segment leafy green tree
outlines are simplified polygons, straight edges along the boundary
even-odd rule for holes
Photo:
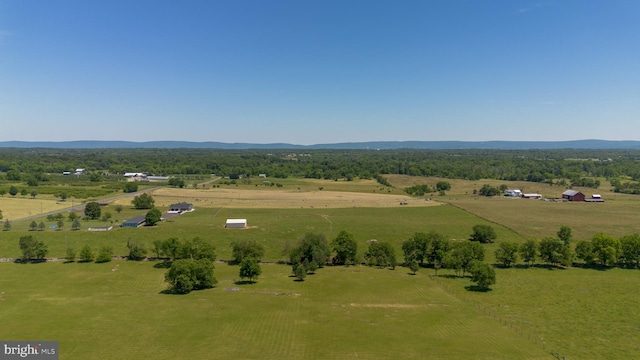
[[[415,276],[416,273],[419,269],[419,265],[417,261],[415,260],[411,260],[409,263],[409,268]]]
[[[8,219],[6,219],[3,226],[3,231],[9,231],[11,228],[11,224]]]
[[[138,184],[134,182],[127,182],[123,187],[123,192],[126,193],[132,193],[138,191]],[[147,209],[145,208],[138,208],[141,209]]]
[[[518,262],[518,252],[520,248],[519,244],[514,242],[504,242],[499,244],[498,248],[495,252],[495,258],[500,262],[506,267],[509,267]]]
[[[32,231],[33,231],[37,230],[37,226],[38,226],[36,222],[35,221],[35,220],[31,222],[29,226],[29,230]]]
[[[3,197],[7,192],[5,189],[0,189],[0,197]]]
[[[469,271],[474,261],[483,261],[485,256],[485,250],[483,246],[476,242],[468,242],[458,242],[453,244],[449,257],[449,262],[446,266],[454,268],[459,275],[464,277],[465,273]]]
[[[39,231],[43,231],[47,228],[46,227],[45,223],[41,221],[38,225],[38,229]]]
[[[356,264],[357,252],[357,242],[352,234],[342,229],[331,243],[331,246],[336,255],[335,255],[333,259],[333,263],[337,265],[341,265]]]
[[[142,260],[146,257],[147,251],[144,246],[144,244],[137,241],[131,241],[131,239],[129,239],[127,243],[127,247],[129,250],[129,254],[127,258],[129,260],[137,261]]]
[[[66,260],[70,262],[71,262],[75,261],[76,257],[76,250],[73,248],[67,248],[66,251]]]
[[[101,217],[101,221],[106,222],[107,222],[112,218],[112,214],[111,213],[107,211],[108,212],[103,213]]]
[[[100,249],[100,250],[96,259],[96,263],[101,263],[110,262],[112,259],[113,253],[113,249],[109,246],[105,246]]]
[[[443,181],[439,181],[436,185],[436,190],[439,191],[447,191],[451,189],[451,186],[449,182]]]
[[[485,196],[493,196],[500,195],[501,193],[500,189],[497,188],[488,184],[484,184],[486,185],[483,185],[479,192],[480,195]]]
[[[116,205],[114,208],[114,209],[119,215],[122,212],[123,208],[123,206],[121,205]]]
[[[66,201],[66,200],[68,196],[66,192],[61,192],[59,195],[59,196],[62,201]]]
[[[301,238],[297,247],[291,250],[290,255],[290,260],[292,264],[302,263],[305,259],[310,262],[314,261],[321,267],[327,264],[331,253],[330,248],[325,236],[323,234],[313,233],[307,233]]]
[[[261,273],[261,268],[258,261],[254,258],[249,257],[242,260],[240,264],[239,276],[243,279],[248,278],[250,282],[253,282],[253,279],[257,278]]]
[[[600,233],[593,236],[592,240],[593,250],[595,257],[601,266],[606,266],[612,265],[617,262],[621,247],[618,239],[612,237],[605,234]]]
[[[161,246],[162,250],[162,252],[172,260],[176,260],[179,253],[180,253],[182,244],[181,244],[177,238],[173,237],[163,241]]]
[[[19,192],[18,188],[15,186],[11,186],[9,190],[9,194],[13,197],[15,197]]]
[[[6,175],[6,179],[9,181],[21,181],[22,177],[20,171],[19,171],[15,169],[10,169],[12,170],[7,171]]]
[[[365,254],[365,258],[370,266],[376,265],[381,268],[388,267],[395,269],[397,263],[395,250],[391,244],[387,242],[379,242],[370,242],[367,252]]]
[[[48,252],[48,247],[41,241],[36,240],[33,236],[29,235],[20,237],[19,241],[19,245],[22,253],[22,261],[33,260],[41,260],[45,257]]]
[[[132,203],[135,209],[152,209],[154,206],[155,201],[152,196],[146,193],[136,196],[132,201]]]
[[[64,226],[64,221],[62,220],[58,220],[56,226],[57,224],[57,230],[62,230]]]
[[[196,237],[191,240],[184,241],[186,242],[180,246],[180,254],[182,258],[189,258],[197,260],[203,259],[207,259],[213,262],[216,260],[216,256],[215,249],[214,245],[209,241],[207,241],[199,237]]]
[[[155,208],[152,208],[146,213],[145,218],[145,224],[148,226],[155,226],[159,221],[160,223],[162,214],[159,209]]]
[[[101,211],[101,206],[96,202],[91,202],[87,203],[84,210],[85,216],[89,219],[93,220],[98,219],[100,218],[102,210]]]
[[[444,239],[442,235],[432,230],[431,232],[426,234],[421,232],[417,232],[409,239],[403,242],[402,247],[404,255],[405,263],[408,264],[413,260],[417,260],[421,266],[425,261],[429,261],[429,253],[432,247],[432,241]]]
[[[624,236],[620,238],[621,252],[620,258],[625,266],[632,268],[636,268],[640,267],[640,234],[635,234],[631,235]]]
[[[30,193],[30,194],[33,200],[34,198],[35,200],[35,198],[38,194],[38,192],[34,190],[33,189]]]
[[[441,236],[440,238],[432,239],[431,246],[428,252],[428,261],[433,264],[436,276],[437,276],[437,271],[445,264],[447,257],[451,250],[451,244],[449,240]]]
[[[593,244],[589,241],[579,241],[577,244],[575,249],[576,257],[584,261],[588,264],[591,265],[595,264],[596,257],[593,248]]]
[[[561,264],[567,266],[571,265],[573,257],[573,253],[569,247],[564,245],[564,241],[557,238],[551,237],[547,237],[542,239],[539,245],[540,258],[544,261],[551,264]]]
[[[304,280],[307,275],[307,270],[303,264],[301,263],[296,263],[292,265],[293,275],[300,281],[304,281]]]
[[[475,261],[471,267],[470,272],[472,276],[471,280],[476,283],[479,288],[488,289],[490,285],[496,284],[496,277],[495,270],[488,264],[479,261]]]
[[[79,257],[80,261],[85,262],[90,262],[94,260],[95,255],[93,251],[89,245],[85,244],[81,249],[79,255]]]
[[[22,195],[23,197],[27,195],[28,194],[28,190],[23,188],[23,189],[20,190],[21,197]]]
[[[525,263],[530,267],[536,261],[538,254],[538,242],[530,238],[520,245],[519,253]]]
[[[91,182],[100,182],[102,181],[102,177],[99,173],[95,172],[91,174],[90,174],[89,178]]]
[[[163,255],[163,242],[160,240],[154,240],[153,243],[153,250],[156,255],[156,259],[160,259],[161,255]]]
[[[490,225],[478,224],[473,227],[473,232],[470,239],[472,241],[477,241],[481,243],[492,243],[496,240],[497,236],[495,230]]]
[[[68,220],[72,222],[79,217],[78,216],[75,212],[69,212],[68,216]]]
[[[557,237],[561,240],[562,240],[565,246],[569,246],[572,235],[572,232],[570,227],[563,225],[562,225],[558,231],[557,233]]]
[[[81,223],[79,218],[75,218],[73,221],[72,226],[72,230],[80,230],[81,226]]]
[[[196,260],[194,259],[181,259],[173,262],[171,266],[165,274],[165,281],[171,285],[169,291],[176,293],[186,294],[194,290],[210,288],[214,286],[218,282],[214,276],[214,263],[207,259]]]
[[[250,241],[247,240],[243,241],[236,241],[232,243],[232,255],[234,263],[239,264],[245,259],[252,258],[258,261],[262,259],[265,250],[263,245],[254,241]]]
[[[184,179],[180,178],[172,177],[168,179],[168,185],[174,187],[184,188],[185,187],[185,183]]]

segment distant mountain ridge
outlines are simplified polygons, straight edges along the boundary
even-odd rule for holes
[[[140,148],[159,148],[244,149],[376,149],[384,150],[393,149],[483,149],[508,150],[549,149],[640,149],[640,141],[630,140],[620,141],[590,139],[586,140],[558,141],[379,141],[334,143],[307,145],[300,145],[284,143],[271,143],[267,144],[247,143],[201,142],[179,141],[155,141],[141,142],[88,140],[52,142],[6,141],[0,143],[0,147],[7,148],[47,148],[70,149],[91,149]]]

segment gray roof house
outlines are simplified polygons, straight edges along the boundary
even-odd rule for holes
[[[145,215],[139,215],[130,219],[123,222],[122,222],[121,226],[127,228],[136,228],[141,226],[144,225],[145,221]]]

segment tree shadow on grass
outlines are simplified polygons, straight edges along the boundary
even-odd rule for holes
[[[157,263],[153,265],[154,268],[161,269],[167,269],[171,267],[172,262],[168,261],[163,261],[158,263]]]
[[[257,283],[256,281],[250,280],[238,280],[240,281],[235,281],[234,284],[239,285],[251,285]]]
[[[467,291],[480,292],[487,292],[492,291],[492,289],[487,287],[483,287],[476,285],[468,285],[470,286],[465,286],[465,288]]]
[[[74,260],[66,260],[62,263],[65,264],[73,263],[76,261]]]
[[[571,266],[578,268],[595,270],[600,271],[607,271],[613,268],[613,267],[596,264],[591,264],[575,263]],[[623,268],[625,267],[620,267]]]
[[[46,259],[18,259],[14,260],[14,263],[21,264],[35,264],[42,263],[46,262]]]

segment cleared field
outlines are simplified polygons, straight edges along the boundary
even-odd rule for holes
[[[434,206],[439,205],[439,203],[422,199],[415,199],[405,195],[338,191],[331,191],[275,190],[263,191],[219,188],[206,190],[182,189],[173,189],[163,188],[154,191],[152,195],[156,201],[156,206],[167,207],[172,203],[183,201],[194,201],[194,207],[227,208],[242,208],[246,209],[257,208],[274,208],[288,209],[311,208],[340,208],[361,207],[359,208]],[[130,200],[122,199],[123,204],[130,203]]]
[[[289,266],[263,265],[263,275],[253,285],[234,285],[239,267],[217,264],[216,276],[220,282],[216,288],[192,293],[186,296],[163,295],[163,269],[154,269],[152,264],[120,261],[104,264],[0,264],[0,322],[0,339],[50,339],[60,341],[60,359],[177,359],[239,358],[244,359],[335,359],[352,358],[375,359],[408,358],[453,359],[548,359],[550,354],[522,335],[447,292],[421,272],[411,277],[403,268],[393,271],[362,267],[335,267],[322,269],[302,282],[292,281]]]
[[[5,221],[7,219],[12,220],[40,214],[62,209],[64,208],[71,207],[71,202],[61,202],[58,200],[51,198],[42,198],[38,197],[33,200],[30,196],[24,197],[0,197],[0,210],[2,210],[3,218]]]

